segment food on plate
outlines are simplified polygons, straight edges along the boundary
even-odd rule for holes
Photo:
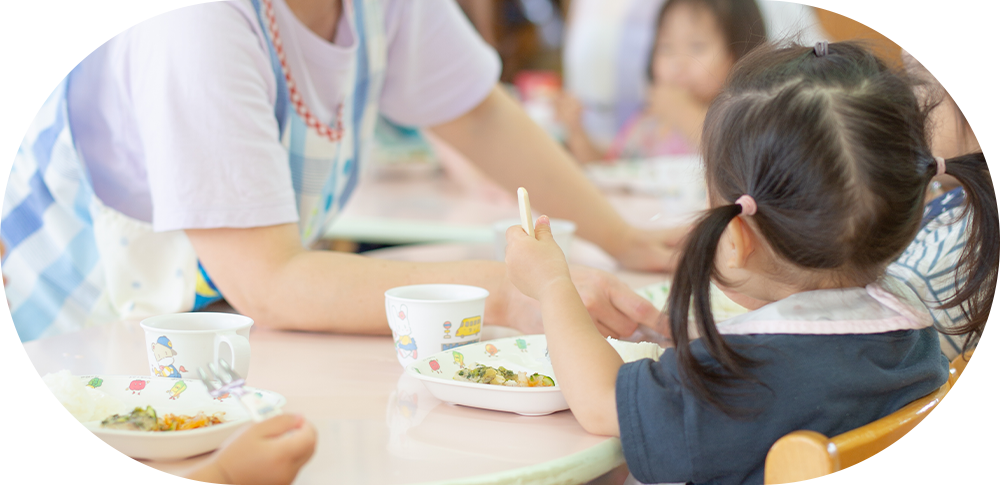
[[[101,427],[118,430],[143,431],[151,431],[157,429],[157,416],[155,411],[152,406],[147,406],[146,408],[136,407],[131,413],[124,415],[115,414],[102,420]]]
[[[122,401],[105,393],[99,389],[103,381],[95,378],[86,383],[81,382],[81,378],[73,375],[67,370],[62,370],[58,372],[46,374],[43,378],[44,382],[59,401],[78,421],[85,422],[101,420],[111,414],[126,408]]]
[[[226,412],[217,412],[210,415],[203,412],[200,412],[193,417],[184,415],[166,414],[158,420],[158,431],[168,431],[189,430],[223,423],[222,417]]]
[[[194,416],[169,414],[159,417],[151,405],[145,408],[137,407],[127,415],[116,414],[106,418],[101,423],[101,427],[119,430],[142,431],[170,431],[189,430],[222,423],[223,411],[211,415],[200,412]]]
[[[550,387],[556,385],[551,377],[537,373],[529,375],[525,371],[515,372],[507,369],[502,366],[495,368],[477,363],[476,367],[457,370],[453,378],[455,380],[476,383],[517,387]]]

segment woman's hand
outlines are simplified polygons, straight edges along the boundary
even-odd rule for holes
[[[541,293],[539,282],[549,277],[550,281],[559,281],[568,275],[580,297],[598,331],[603,335],[618,338],[631,336],[642,325],[661,332],[658,328],[659,312],[651,303],[631,290],[626,284],[610,273],[577,265],[567,266],[563,252],[552,241],[551,245],[539,240],[532,240],[519,226],[508,229],[507,266],[507,277],[512,287],[504,292],[507,297],[506,322],[526,333],[541,333],[543,329],[537,296]],[[538,227],[543,226],[541,217],[536,228],[537,238],[552,238],[547,216],[543,231],[548,231],[547,236],[542,236]],[[522,294],[521,286],[528,291]]]
[[[652,230],[643,230],[632,227],[622,236],[623,243],[618,251],[612,254],[624,267],[634,270],[652,272],[666,272],[671,273],[675,271],[682,252],[684,239],[690,230],[691,226]]]
[[[282,414],[252,425],[228,441],[214,456],[207,465],[187,476],[191,479],[207,482],[230,484],[291,484],[300,469],[313,455],[316,442],[316,432],[313,426],[298,415]]]

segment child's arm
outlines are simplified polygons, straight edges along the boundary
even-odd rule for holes
[[[547,339],[549,356],[567,402],[579,422],[588,432],[602,435],[619,436],[615,391],[617,373],[623,362],[619,355],[597,330],[570,277],[565,256],[553,240],[548,218],[542,215],[538,220],[535,230],[537,239],[533,239],[517,226],[508,230],[506,260],[509,278],[518,289],[541,303],[543,325]]]
[[[212,456],[208,464],[186,475],[190,479],[205,482],[225,484],[291,484],[301,467],[312,457],[316,442],[316,432],[313,426],[297,415],[282,414],[252,425],[234,437]]]
[[[580,101],[570,94],[562,92],[557,101],[557,117],[564,126],[566,131],[566,147],[579,162],[583,163],[603,160],[606,155],[605,151],[599,148],[590,138],[582,124],[582,115],[583,109]]]

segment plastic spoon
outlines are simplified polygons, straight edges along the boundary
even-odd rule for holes
[[[521,220],[522,227],[527,234],[533,238],[535,238],[535,234],[528,194],[525,188],[521,187],[517,190],[520,218]]]

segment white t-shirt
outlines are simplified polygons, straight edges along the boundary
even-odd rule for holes
[[[265,226],[299,221],[286,151],[278,141],[278,126],[273,112],[278,90],[264,36],[250,0],[237,0],[188,6],[156,17],[121,33],[86,58],[71,74],[68,93],[69,120],[76,142],[88,168],[97,196],[107,205],[131,217],[151,223],[156,231],[203,228]],[[387,59],[379,112],[393,121],[404,125],[429,126],[452,120],[479,104],[499,79],[499,58],[476,32],[452,0],[384,0]],[[341,16],[334,44],[322,39],[303,25],[282,0],[274,0],[275,13],[291,73],[311,111],[320,119],[331,123],[353,80],[348,70],[358,44],[348,22],[349,2]]]

